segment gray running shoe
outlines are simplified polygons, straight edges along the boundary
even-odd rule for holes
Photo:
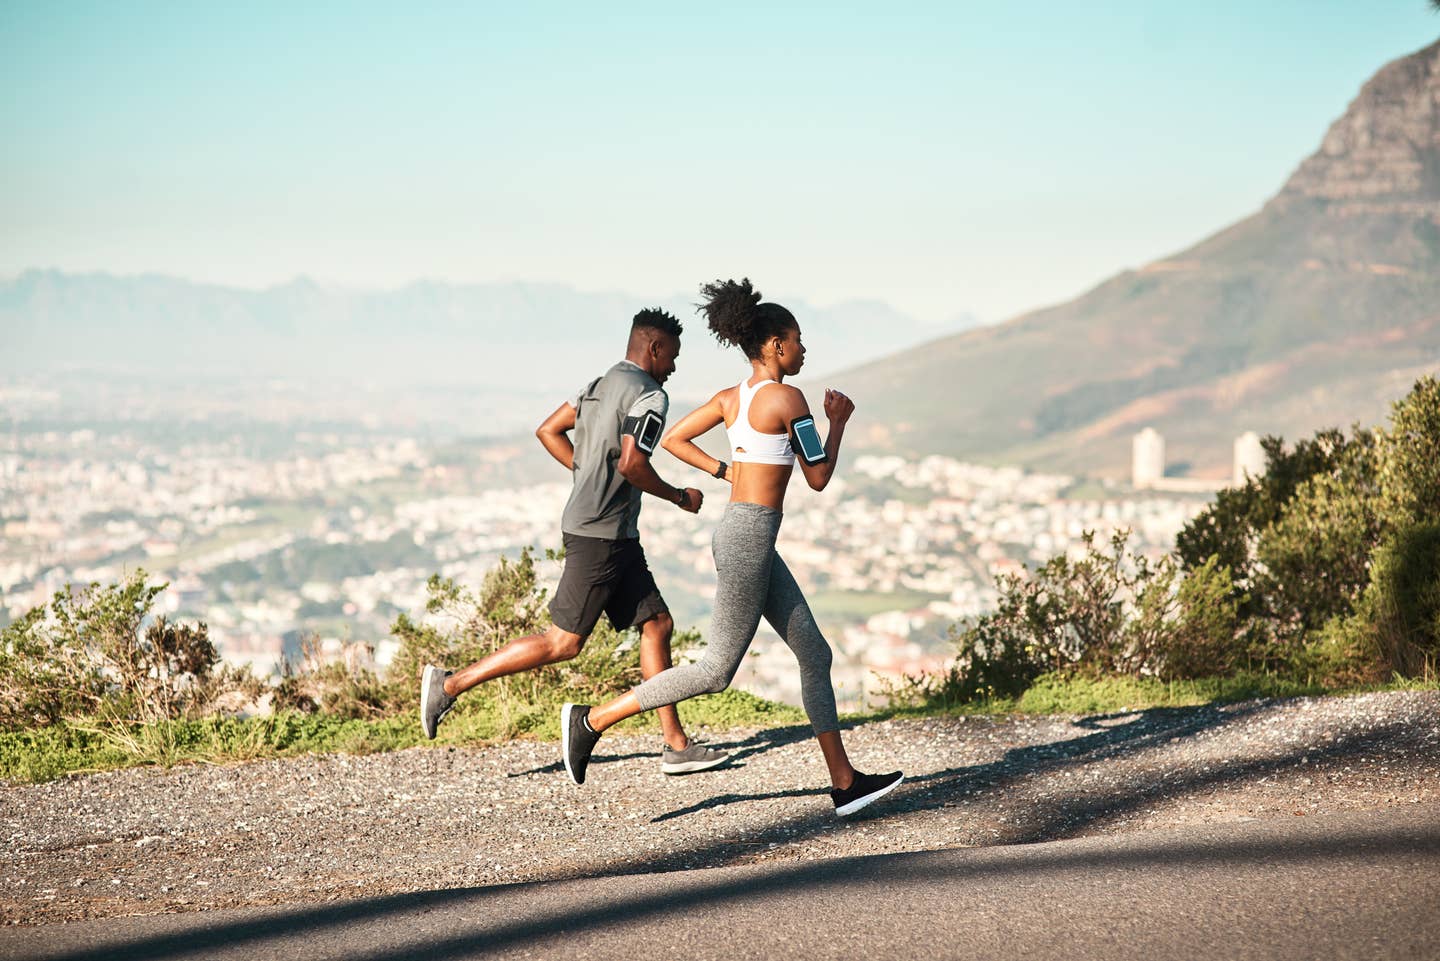
[[[427,738],[432,739],[436,737],[438,725],[450,711],[457,699],[445,693],[443,680],[452,673],[432,665],[427,665],[422,675],[420,698],[420,718],[423,730]]]
[[[661,771],[667,775],[679,775],[699,772],[713,768],[725,762],[729,757],[728,753],[716,750],[691,739],[685,749],[676,751],[666,744],[662,756]]]

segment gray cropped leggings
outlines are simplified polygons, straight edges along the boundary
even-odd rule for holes
[[[803,706],[817,735],[840,730],[830,676],[832,653],[790,571],[774,549],[782,516],[778,510],[753,503],[730,502],[711,540],[717,573],[717,590],[711,627],[703,657],[695,663],[673,667],[650,678],[634,689],[642,709],[650,710],[705,693],[718,693],[728,687],[753,639],[762,615],[794,653],[799,663]]]

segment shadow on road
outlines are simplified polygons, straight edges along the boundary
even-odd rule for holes
[[[809,726],[793,726],[758,732],[740,741],[713,741],[710,746],[731,752],[725,766],[731,766],[748,757],[779,747],[811,738],[813,734]],[[620,761],[650,758],[659,759],[660,753],[658,738],[655,752],[634,752],[627,754],[606,754],[602,749],[606,742],[602,738],[590,763],[596,765]],[[543,774],[559,773],[564,771],[563,763],[559,759],[549,764],[517,772],[510,772],[505,776],[512,778]]]
[[[1152,748],[1175,738],[1192,736],[1217,726],[1235,722],[1257,708],[1254,704],[1235,707],[1159,708],[1141,712],[1092,716],[1075,723],[1094,732],[1077,738],[1009,750],[1001,759],[986,764],[962,766],[908,778],[905,786],[881,808],[867,816],[944,806],[944,799],[999,788],[1016,780],[1069,765],[1095,762]],[[793,727],[761,732],[736,746],[750,748],[736,752],[735,759],[813,737],[808,726]],[[778,794],[724,795],[655,817],[652,822],[669,820],[732,803],[825,793],[817,787],[813,792],[795,791]],[[939,804],[929,802],[935,798],[943,799]]]
[[[993,762],[961,766],[912,777],[886,801],[840,823],[826,810],[779,820],[761,832],[747,831],[743,850],[735,851],[736,838],[722,837],[709,844],[679,850],[657,859],[615,865],[614,874],[674,870],[731,862],[760,844],[801,842],[853,824],[960,805],[974,796],[1006,792],[1039,775],[1052,775],[1110,759],[1133,756],[1181,738],[1193,738],[1267,710],[1264,701],[1243,704],[1154,709],[1122,715],[1102,715],[1083,719],[1076,724],[1092,732],[1075,738],[1012,749]],[[1152,778],[1058,790],[1047,802],[1029,802],[1013,811],[1013,818],[995,844],[1023,844],[1068,838],[1156,803],[1229,784],[1265,777],[1304,763],[1316,765],[1420,747],[1412,741],[1424,733],[1396,724],[1338,736],[1323,745],[1299,744],[1282,754],[1189,766],[1159,762]],[[731,804],[824,793],[822,786],[813,791],[721,795],[653,817],[652,823],[693,815]],[[807,727],[787,728],[786,743],[811,737]]]
[[[820,789],[793,789],[791,790],[759,794],[738,795],[734,794],[719,795],[680,809],[659,815],[651,819],[649,823],[658,823],[713,809],[734,803],[814,796],[825,792]]]
[[[641,894],[595,896],[592,888],[555,890],[555,882],[436,891],[363,899],[320,908],[270,909],[241,920],[211,920],[195,914],[180,921],[191,929],[131,939],[116,938],[84,951],[47,955],[52,961],[129,961],[136,959],[205,958],[223,949],[275,956],[287,938],[315,938],[356,925],[376,925],[373,949],[348,955],[355,961],[399,961],[411,958],[456,959],[511,946],[564,938],[566,933],[635,923],[671,912],[681,916],[699,902],[722,910],[726,904],[797,893],[811,899],[836,896],[844,889],[883,884],[892,889],[938,882],[966,884],[999,879],[1021,881],[1056,872],[1080,872],[1087,877],[1114,871],[1156,871],[1221,866],[1264,868],[1277,864],[1371,863],[1402,856],[1422,870],[1440,863],[1440,825],[1429,824],[1399,832],[1383,826],[1333,833],[1306,826],[1298,838],[1274,839],[1249,832],[1218,842],[1177,841],[1174,837],[1132,840],[1117,850],[1071,849],[973,849],[962,852],[933,851],[788,864],[740,873],[687,875],[681,882]],[[464,934],[439,937],[427,934],[415,916],[435,911],[454,911],[477,919]],[[535,888],[505,910],[487,910],[487,901]],[[34,929],[42,942],[44,929]]]

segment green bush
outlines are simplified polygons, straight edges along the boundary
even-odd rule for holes
[[[1253,666],[1253,660],[1240,626],[1239,610],[1247,598],[1236,591],[1229,570],[1220,564],[1218,557],[1212,556],[1202,565],[1182,574],[1173,595],[1169,595],[1169,584],[1156,583],[1149,588],[1173,597],[1173,606],[1153,623],[1154,640],[1150,642],[1157,675],[1167,680],[1204,678],[1219,675],[1230,675]],[[1142,616],[1136,621],[1145,625],[1150,620]]]
[[[0,730],[12,730],[55,723],[68,713],[74,713],[104,694],[100,676],[88,669],[88,664],[69,664],[66,656],[74,653],[73,649],[55,646],[51,641],[47,607],[39,607],[30,611],[0,631]]]
[[[995,610],[957,625],[949,635],[959,654],[949,672],[936,681],[915,680],[911,688],[893,691],[900,703],[928,699],[947,704],[1022,695],[1041,677],[1158,677],[1168,680],[1208,677],[1250,666],[1247,636],[1240,632],[1240,608],[1247,599],[1215,555],[1187,573],[1172,555],[1153,561],[1129,550],[1129,531],[1120,529],[1110,540],[1109,550],[1096,549],[1093,533],[1085,533],[1080,557],[1056,556],[1027,576],[1007,575],[995,581],[1000,595]]]
[[[1272,473],[1225,493],[1180,534],[1175,554],[1155,562],[1129,555],[1123,532],[1102,552],[1087,534],[1080,557],[1055,557],[1027,575],[1002,577],[996,610],[952,627],[955,665],[941,678],[915,679],[890,691],[893,702],[954,704],[1020,696],[1042,676],[1156,678],[1172,681],[1260,672],[1331,689],[1377,684],[1389,677],[1431,677],[1440,656],[1440,545],[1434,530],[1440,507],[1440,384],[1426,377],[1395,407],[1387,430],[1322,431],[1290,453],[1273,437],[1265,443]]]
[[[1370,432],[1357,429],[1352,439],[1337,429],[1326,429],[1287,450],[1279,437],[1265,437],[1261,443],[1266,455],[1266,468],[1261,476],[1249,478],[1246,484],[1220,491],[1212,505],[1192,519],[1177,535],[1175,554],[1188,572],[1205,563],[1213,556],[1230,572],[1238,595],[1247,595],[1239,610],[1242,617],[1252,617],[1263,603],[1263,595],[1253,592],[1252,578],[1256,567],[1255,547],[1263,531],[1280,521],[1299,488],[1314,477],[1330,474],[1343,462],[1357,458],[1356,451],[1373,448],[1374,438]]]
[[[1092,714],[1237,701],[1265,697],[1289,697],[1322,693],[1321,688],[1265,674],[1240,671],[1228,677],[1209,677],[1178,681],[1165,681],[1155,678],[1116,677],[1082,678],[1054,675],[1041,676],[1016,702],[1015,710],[1029,714]]]
[[[1435,553],[1425,529],[1440,515],[1440,381],[1431,376],[1419,379],[1409,393],[1393,405],[1388,425],[1372,432],[1357,427],[1349,438],[1337,430],[1322,431],[1287,452],[1278,438],[1266,438],[1267,473],[1239,488],[1221,492],[1212,506],[1197,517],[1178,535],[1176,554],[1191,573],[1214,556],[1231,571],[1247,665],[1339,687],[1376,682],[1392,675],[1423,676],[1434,669],[1436,654],[1427,606]],[[1222,660],[1206,666],[1201,658],[1186,673],[1224,671],[1229,665]]]
[[[1433,521],[1440,512],[1440,379],[1430,376],[1419,380],[1409,394],[1393,406],[1389,427],[1381,433],[1379,483],[1381,494],[1381,513],[1396,527]]]
[[[204,623],[190,625],[172,624],[163,615],[146,624],[155,598],[166,586],[148,584],[146,572],[137,569],[124,583],[105,586],[93,583],[79,590],[69,586],[56,593],[48,606],[35,609],[0,632],[0,727],[12,729],[53,723],[69,715],[101,716],[123,721],[156,721],[198,716],[210,710],[221,697],[233,691],[255,695],[261,685],[247,673],[221,664]]]
[[[1440,520],[1401,530],[1375,557],[1370,588],[1366,602],[1377,624],[1380,646],[1391,670],[1406,677],[1434,677],[1440,653]]]
[[[347,719],[378,718],[397,711],[402,707],[399,687],[383,683],[375,672],[365,665],[373,660],[374,646],[361,643],[347,643],[339,658],[327,658],[321,650],[318,638],[312,636],[303,640],[300,660],[293,662],[288,660],[281,664],[281,677],[272,692],[272,703],[275,711],[319,712]]]
[[[1378,509],[1378,463],[1374,443],[1352,443],[1328,472],[1315,475],[1299,485],[1279,517],[1260,532],[1254,551],[1257,569],[1250,589],[1261,599],[1252,615],[1263,620],[1279,657],[1334,617],[1350,613],[1367,581],[1370,555],[1379,542],[1385,525]]]
[[[1113,535],[1107,552],[1096,548],[1093,533],[1086,532],[1080,557],[1056,556],[1027,576],[1007,575],[997,579],[998,601],[995,611],[956,625],[950,634],[958,655],[950,670],[925,695],[948,703],[1019,696],[1043,675],[1196,677],[1213,672],[1213,663],[1238,664],[1244,649],[1236,630],[1242,595],[1236,595],[1229,571],[1214,557],[1187,575],[1171,556],[1154,562],[1128,549],[1128,530]],[[899,691],[902,700],[915,694]]]
[[[84,773],[115,768],[135,763],[134,758],[122,748],[109,743],[94,732],[72,728],[62,722],[28,730],[0,731],[0,779],[24,782],[48,781],[70,773]]]
[[[1332,619],[1310,651],[1317,668],[1346,682],[1374,682],[1390,676],[1434,678],[1440,661],[1440,521],[1407,527],[1394,535],[1374,554],[1369,583],[1353,614]]]

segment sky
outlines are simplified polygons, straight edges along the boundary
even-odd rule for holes
[[[943,325],[968,312],[989,323],[1075,296],[1114,273],[1172,253],[1257,210],[1280,187],[1378,67],[1440,38],[1440,18],[1424,0],[1218,0],[1209,4],[1152,2],[701,4],[665,3],[67,3],[6,1],[0,7],[0,276],[38,268],[165,274],[233,286],[264,287],[304,275],[333,286],[383,290],[421,279],[466,283],[537,281],[660,299],[717,277],[749,275],[768,296],[793,295],[822,306],[853,299],[882,300],[927,322]]]

